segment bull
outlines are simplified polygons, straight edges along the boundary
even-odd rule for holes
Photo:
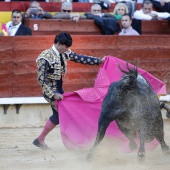
[[[136,135],[139,134],[140,142],[138,152],[138,158],[145,159],[145,142],[152,141],[156,138],[160,144],[163,153],[170,153],[169,146],[165,143],[164,136],[163,122],[160,105],[160,102],[156,94],[150,85],[137,71],[137,67],[131,68],[130,69],[127,63],[127,69],[123,70],[119,65],[120,70],[124,73],[120,81],[114,82],[109,86],[108,92],[103,101],[100,115],[98,123],[98,130],[95,142],[88,155],[87,159],[92,156],[93,151],[100,142],[101,142],[105,135],[106,130],[112,121],[116,121],[119,128],[122,132],[129,140],[129,146],[131,150],[138,148],[135,140]]]

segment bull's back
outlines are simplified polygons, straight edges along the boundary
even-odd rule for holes
[[[128,92],[127,99],[127,105],[129,109],[129,116],[132,117],[132,115],[135,119],[139,119],[140,120],[144,118],[144,119],[148,119],[149,118],[151,122],[154,122],[156,118],[160,116],[160,107],[159,100],[156,94],[152,88],[146,81],[145,79],[139,78],[137,81],[136,87],[132,90]]]

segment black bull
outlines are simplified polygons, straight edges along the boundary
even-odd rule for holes
[[[137,68],[135,67],[132,69],[128,68],[127,64],[127,71],[125,71],[120,68],[124,75],[120,81],[112,83],[109,88],[108,92],[102,103],[102,107],[98,123],[98,130],[96,140],[88,156],[92,156],[92,152],[97,145],[101,142],[104,137],[106,130],[111,122],[115,120],[119,128],[123,133],[129,140],[129,145],[130,149],[136,149],[137,145],[135,141],[136,134],[139,133],[140,143],[138,153],[138,157],[141,158],[145,157],[145,145],[144,147],[146,141],[152,141],[155,137],[159,141],[163,153],[169,153],[170,151],[169,147],[165,144],[164,138],[163,121],[160,106],[160,102],[156,94],[153,90],[148,82],[137,72]]]

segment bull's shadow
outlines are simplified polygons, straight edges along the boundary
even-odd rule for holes
[[[92,148],[87,156],[87,159],[91,158],[93,152],[98,144],[101,142],[105,135],[106,130],[112,121],[116,121],[119,128],[123,133],[129,140],[129,146],[132,150],[137,148],[137,145],[134,139],[135,139],[137,132],[139,135],[140,141],[140,145],[138,151],[138,158],[145,158],[145,142],[154,140],[155,138],[159,141],[163,153],[170,153],[169,146],[165,143],[164,138],[163,121],[160,106],[160,102],[156,94],[149,83],[138,73],[137,68],[138,67],[130,68],[127,63],[127,69],[125,70],[119,67],[124,74],[121,80],[113,83],[109,86],[108,92],[102,103],[102,107],[98,123],[98,130],[96,139],[94,144]]]

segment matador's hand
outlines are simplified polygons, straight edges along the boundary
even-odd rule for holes
[[[104,62],[106,58],[106,56],[105,56],[101,59],[100,60],[100,64],[104,63]]]
[[[55,93],[54,95],[54,99],[56,100],[60,100],[59,101],[63,99],[63,95],[59,93]]]
[[[68,57],[70,55],[72,51],[69,49],[63,53],[67,54]]]

